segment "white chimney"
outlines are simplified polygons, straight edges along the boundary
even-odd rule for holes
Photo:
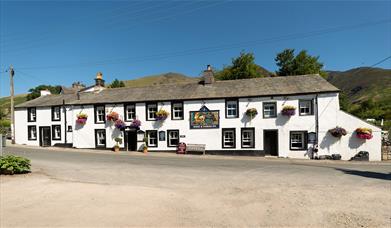
[[[46,89],[47,90],[41,90],[40,92],[40,96],[52,95],[51,94],[51,92],[50,91]]]

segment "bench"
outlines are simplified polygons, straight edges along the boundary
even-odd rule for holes
[[[205,155],[205,149],[206,145],[204,144],[186,144],[186,153],[189,152],[202,152],[203,155]]]

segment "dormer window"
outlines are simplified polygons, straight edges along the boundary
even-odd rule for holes
[[[28,122],[36,122],[36,108],[34,107],[30,108],[27,109],[28,115]]]
[[[52,121],[60,121],[61,119],[61,107],[59,106],[55,106],[53,107],[52,108]]]

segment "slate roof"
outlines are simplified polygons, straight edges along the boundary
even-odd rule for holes
[[[218,98],[238,98],[243,97],[274,96],[307,94],[333,92],[339,92],[339,89],[334,86],[318,75],[303,75],[301,76],[290,76],[272,77],[248,79],[235,80],[217,81],[212,84],[205,85],[201,83],[168,84],[148,87],[106,89],[97,93],[80,93],[80,99],[77,99],[77,94],[48,95],[21,104],[15,107],[39,107],[46,106],[61,105],[64,99],[66,104],[74,104],[72,105],[85,104],[114,103],[137,102],[160,101],[183,100],[194,100]]]

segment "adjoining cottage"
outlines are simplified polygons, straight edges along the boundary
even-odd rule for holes
[[[51,146],[57,144],[68,145],[78,148],[111,148],[116,144],[115,139],[119,137],[123,138],[122,149],[132,151],[141,150],[145,142],[150,151],[175,151],[179,142],[191,144],[206,144],[206,153],[213,154],[264,155],[297,158],[311,158],[317,149],[316,155],[325,155],[340,154],[345,161],[362,151],[369,151],[369,160],[381,160],[381,129],[340,110],[338,96],[339,90],[318,75],[310,75],[262,78],[222,81],[215,81],[209,66],[201,83],[170,84],[138,88],[105,88],[102,74],[98,72],[95,85],[86,88],[76,83],[77,89],[64,89],[60,95],[46,95],[16,106],[16,143],[40,146]],[[342,128],[334,129],[333,135],[328,131],[338,126]],[[342,136],[337,134],[342,129],[346,135]]]

